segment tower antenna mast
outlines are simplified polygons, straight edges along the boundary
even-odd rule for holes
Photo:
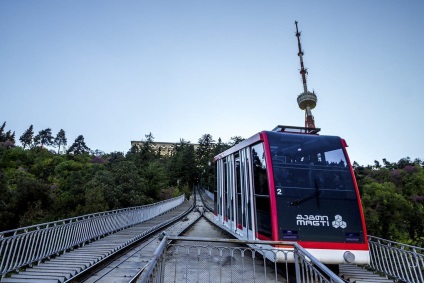
[[[299,22],[295,21],[296,29],[296,35],[298,43],[298,51],[299,49],[298,55],[300,59],[300,67],[301,65],[300,73],[302,77],[303,87],[304,88],[303,93],[297,96],[297,101],[300,109],[305,111],[305,128],[310,131],[313,131],[315,128],[315,124],[314,117],[311,110],[315,108],[317,101],[317,97],[314,91],[310,93],[307,89],[307,83],[306,79],[307,71],[304,66],[303,59],[304,54],[301,47],[300,37],[301,33],[298,30],[298,23]]]

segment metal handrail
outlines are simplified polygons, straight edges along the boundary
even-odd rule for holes
[[[198,192],[201,199],[203,203],[203,206],[207,208],[208,210],[213,212],[214,208],[209,205],[207,200],[205,199],[208,198],[210,200],[214,200],[205,192],[208,191],[203,188],[198,188]]]
[[[149,282],[164,282],[165,264],[165,256],[168,260],[171,255],[166,255],[166,252],[172,241],[184,241],[224,243],[226,244],[230,243],[242,245],[258,245],[258,252],[263,253],[275,252],[274,255],[282,250],[265,248],[261,248],[262,245],[284,245],[289,248],[285,253],[295,257],[296,282],[315,282],[338,283],[344,283],[345,281],[340,278],[303,248],[296,243],[280,241],[256,241],[248,240],[226,239],[203,238],[195,237],[171,237],[165,236],[156,250],[153,257],[150,261],[144,268],[143,272],[140,277],[138,282],[146,283]],[[240,248],[236,248],[235,249],[240,250]],[[192,247],[187,249],[192,249]]]
[[[370,263],[370,267],[375,270],[381,272],[398,280],[410,283],[419,283],[424,282],[424,248],[404,244],[372,236],[368,236],[370,251],[371,262]]]
[[[184,202],[184,195],[178,197],[153,204],[110,211],[95,213],[67,219],[0,232],[0,279],[10,272],[25,266],[34,264],[50,257],[54,255],[58,255],[76,247],[85,245],[85,244],[110,234],[146,221],[164,213],[174,208]]]

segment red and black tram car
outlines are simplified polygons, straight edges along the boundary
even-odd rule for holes
[[[239,239],[283,241],[296,241],[322,262],[328,264],[352,263],[359,264],[369,263],[369,249],[365,224],[358,188],[346,149],[346,142],[338,136],[322,136],[314,133],[307,133],[307,129],[301,128],[278,126],[275,131],[263,131],[236,145],[215,157],[216,188],[215,195],[215,213],[217,222]]]

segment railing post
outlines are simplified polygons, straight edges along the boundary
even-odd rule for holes
[[[391,276],[399,280],[410,283],[419,283],[424,282],[423,274],[424,264],[424,249],[422,248],[395,242],[372,236],[368,236],[369,241],[371,260],[370,267],[389,276]]]
[[[0,279],[4,277],[7,273],[25,266],[41,261],[54,255],[58,255],[78,246],[128,227],[141,223],[167,211],[179,205],[184,202],[184,194],[183,196],[160,202],[155,204],[91,214],[27,227],[18,229],[0,232]]]
[[[300,265],[298,252],[295,246],[294,251],[295,266],[296,278],[296,282],[301,282],[300,269]]]
[[[415,247],[413,250],[414,254],[414,256],[416,264],[415,270],[418,270],[419,272],[419,276],[420,282],[424,282],[423,274],[424,264],[424,260],[422,257],[421,262],[422,264],[423,262],[423,267],[420,267],[420,261],[417,255],[419,255],[418,254]]]

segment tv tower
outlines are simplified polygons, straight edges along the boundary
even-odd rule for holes
[[[300,73],[302,77],[304,91],[297,97],[297,101],[300,109],[305,111],[305,127],[311,132],[315,127],[315,123],[313,115],[311,110],[315,108],[317,101],[317,97],[314,91],[312,93],[307,90],[306,76],[308,73],[304,66],[303,59],[304,54],[301,47],[300,38],[301,33],[298,30],[298,23],[299,22],[295,21],[296,29],[296,35],[298,42],[298,51],[299,49],[298,55],[300,59],[300,64],[301,66]]]

